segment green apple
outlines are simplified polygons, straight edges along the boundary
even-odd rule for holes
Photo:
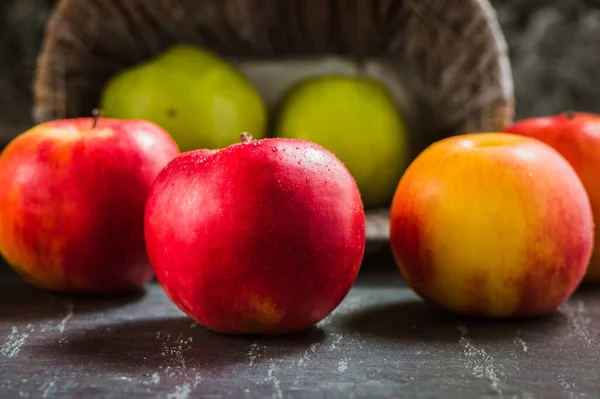
[[[263,100],[258,92],[248,80],[233,66],[218,56],[210,52],[188,44],[178,44],[158,56],[118,73],[109,79],[101,95],[100,106],[107,117],[130,119],[145,119],[156,123],[168,131],[177,143],[182,152],[202,148],[216,149],[225,147],[238,141],[240,133],[248,131],[256,138],[266,137],[267,119],[267,111]]]
[[[344,163],[357,182],[366,208],[388,205],[408,162],[408,136],[400,113],[392,96],[385,86],[370,78],[349,76],[329,75],[309,78],[292,87],[286,94],[280,105],[274,134],[279,137],[297,138],[316,142],[332,152]]]

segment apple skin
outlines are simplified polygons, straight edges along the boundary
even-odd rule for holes
[[[390,230],[392,250],[398,266],[410,287],[423,298],[459,314],[493,318],[534,316],[552,312],[574,292],[584,276],[594,243],[594,223],[589,199],[581,182],[573,169],[563,157],[549,146],[535,139],[504,133],[482,133],[450,137],[433,144],[425,150],[412,162],[399,184],[391,207]]]
[[[534,138],[544,142],[551,146],[567,159],[577,173],[589,196],[595,221],[600,221],[600,115],[581,112],[569,112],[561,114],[549,116],[530,118],[516,122],[505,130],[506,132]],[[591,259],[584,281],[600,283],[600,234],[597,225],[595,233],[595,244]]]
[[[16,137],[4,150],[0,156],[0,251],[10,265],[25,281],[38,288],[56,292],[86,294],[109,294],[132,290],[140,287],[152,277],[152,269],[145,250],[143,227],[145,202],[152,182],[162,168],[180,152],[169,134],[152,122],[99,119],[95,128],[93,118],[75,118],[53,121],[38,125]]]
[[[363,258],[365,245],[365,215],[357,185],[343,164],[331,153],[316,144],[300,140],[269,138],[235,144],[211,154],[204,151],[193,151],[182,154],[171,162],[158,176],[151,190],[146,208],[145,231],[148,252],[158,280],[171,300],[187,315],[209,329],[220,333],[274,335],[291,333],[310,328],[330,314],[345,297],[356,278]]]

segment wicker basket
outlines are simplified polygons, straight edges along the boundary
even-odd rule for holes
[[[414,155],[435,140],[455,134],[499,130],[512,122],[514,109],[512,79],[505,41],[496,21],[494,11],[486,0],[154,0],[61,0],[48,24],[34,83],[34,120],[38,123],[53,119],[88,115],[97,103],[103,84],[115,72],[156,55],[176,43],[185,42],[211,48],[238,66],[255,84],[272,109],[283,91],[297,79],[316,73],[333,72],[368,75],[383,81],[391,89],[399,107],[407,115]],[[388,241],[387,210],[368,210],[367,220],[368,250],[373,250]]]

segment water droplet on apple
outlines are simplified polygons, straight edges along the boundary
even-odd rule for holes
[[[309,182],[310,180],[310,179],[307,175],[306,177],[306,182]]]
[[[277,152],[279,150],[275,147],[273,147],[272,150],[273,152]]]

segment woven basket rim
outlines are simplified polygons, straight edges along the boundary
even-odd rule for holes
[[[506,97],[512,99],[514,98],[514,86],[513,77],[509,54],[509,47],[499,22],[496,16],[496,12],[489,0],[474,0],[478,3],[486,18],[492,34],[494,38],[494,42],[497,47],[498,63],[500,74],[500,82]]]
[[[71,4],[82,0],[59,0],[46,26],[35,72],[32,87],[34,100],[33,103],[34,108],[45,103],[47,99],[47,91],[49,90],[47,82],[54,72],[52,70],[52,56],[54,49],[57,44],[56,36],[61,28],[60,24],[65,17]],[[494,51],[499,72],[498,84],[501,88],[502,96],[506,101],[508,107],[514,100],[514,94],[513,79],[509,57],[507,44],[496,16],[496,12],[489,0],[466,0],[476,7],[480,9],[485,19],[495,47]],[[40,118],[34,114],[34,118],[36,122],[40,122]]]

